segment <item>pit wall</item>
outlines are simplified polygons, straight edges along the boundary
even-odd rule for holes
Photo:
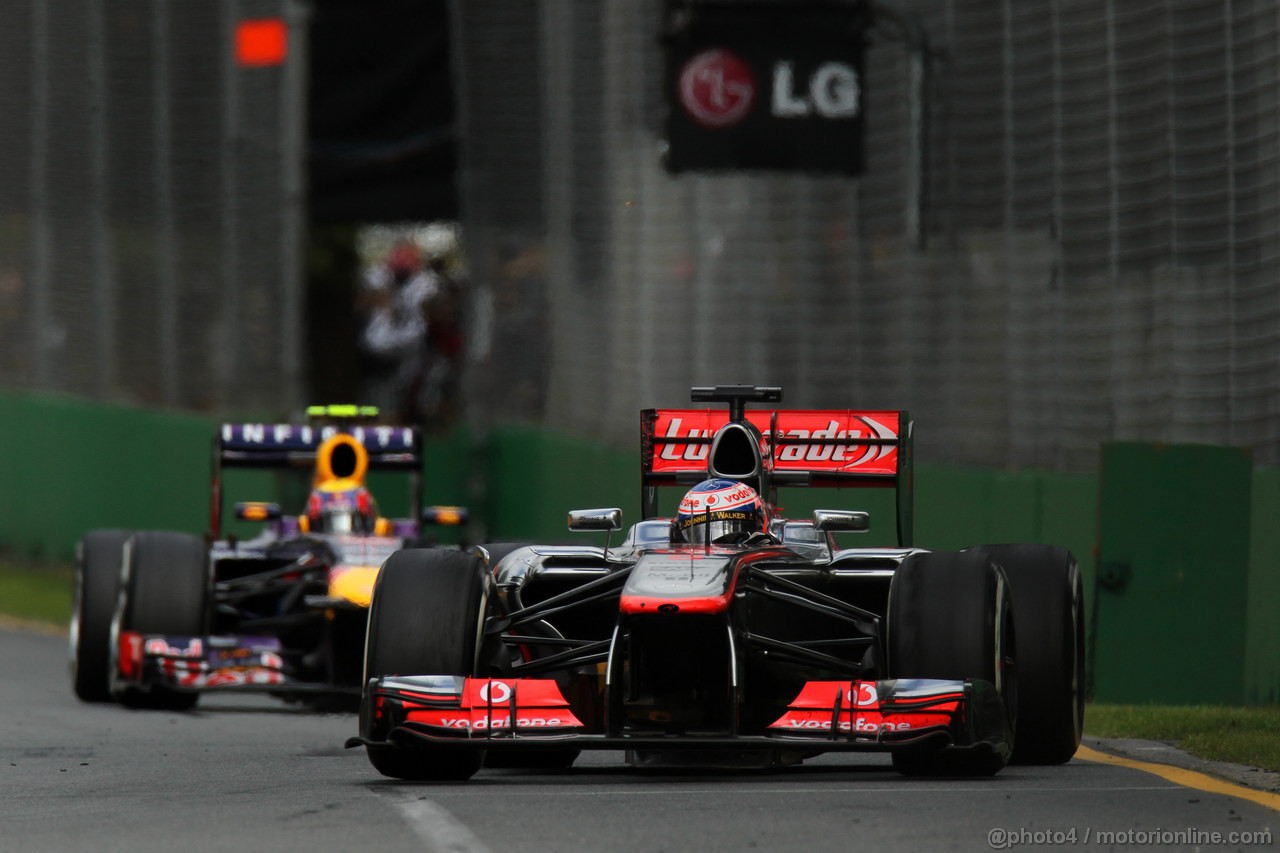
[[[168,529],[200,534],[207,530],[211,442],[218,420],[193,414],[102,406],[73,399],[0,391],[0,551],[39,560],[66,562],[84,531],[99,527]],[[426,503],[469,505],[475,520],[470,535],[487,541],[598,542],[602,534],[568,534],[564,523],[569,509],[620,505],[627,524],[639,516],[638,453],[530,427],[506,425],[477,443],[464,432],[426,439]],[[1096,475],[950,468],[916,465],[916,545],[934,549],[953,549],[981,543],[1040,542],[1064,545],[1075,553],[1085,577],[1087,602],[1094,600],[1099,479]],[[1215,616],[1246,620],[1244,699],[1250,703],[1280,703],[1280,524],[1280,469],[1253,469],[1245,613]],[[843,537],[849,545],[894,545],[892,492],[888,490],[784,489],[778,500],[788,516],[801,517],[818,507],[864,509],[871,513],[871,532]],[[228,499],[282,500],[287,511],[299,495],[298,484],[270,472],[228,471]],[[402,487],[383,474],[369,478],[384,515],[402,515],[408,502]],[[1168,678],[1212,678],[1212,674],[1180,672],[1174,656],[1150,664],[1168,669]],[[667,513],[678,496],[673,489],[659,505]],[[1123,650],[1097,649],[1097,655],[1120,654]]]

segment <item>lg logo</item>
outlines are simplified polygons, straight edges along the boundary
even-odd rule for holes
[[[791,62],[779,62],[774,65],[773,81],[772,115],[781,118],[800,118],[812,114],[831,119],[853,118],[859,114],[861,90],[857,73],[852,66],[837,62],[828,62],[819,66],[808,80],[808,97],[797,93],[794,68]]]
[[[755,98],[755,82],[749,66],[742,60],[728,51],[717,49],[698,54],[686,63],[679,76],[679,94],[682,105],[695,120],[708,127],[727,127],[737,124],[749,113]]]
[[[680,102],[688,114],[699,123],[709,128],[727,128],[739,124],[750,113],[756,101],[756,82],[750,66],[732,52],[719,48],[698,53],[682,67],[678,80]],[[856,69],[849,64],[833,61],[820,64],[805,82],[797,80],[794,62],[779,61],[773,64],[770,112],[774,118],[793,119],[814,116],[826,119],[849,119],[859,115],[861,107],[861,87]]]

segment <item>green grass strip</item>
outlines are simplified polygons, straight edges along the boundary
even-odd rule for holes
[[[7,562],[0,565],[0,614],[45,623],[64,626],[69,622],[72,594],[72,572],[70,567],[27,565]]]
[[[1218,706],[1165,706],[1105,705],[1093,704],[1086,709],[1085,732],[1095,737],[1112,738],[1136,738],[1171,742],[1179,748],[1204,759],[1223,761],[1280,771],[1280,705],[1242,708]]]

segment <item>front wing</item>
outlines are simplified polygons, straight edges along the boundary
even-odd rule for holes
[[[132,688],[150,689],[156,687],[182,692],[233,691],[284,693],[320,692],[324,693],[357,692],[356,688],[307,681],[297,678],[287,663],[279,638],[271,636],[195,636],[147,635],[130,631],[121,631],[116,646],[116,658],[113,676],[113,693]]]
[[[593,732],[576,716],[554,680],[479,678],[447,676],[401,676],[370,679],[359,736],[348,739],[346,746],[443,746],[501,750],[512,749],[762,749],[807,753],[834,751],[888,751],[900,749],[990,750],[1009,757],[1012,742],[1011,729],[1000,695],[989,682],[924,679],[808,682],[780,716],[761,734],[664,735]]]

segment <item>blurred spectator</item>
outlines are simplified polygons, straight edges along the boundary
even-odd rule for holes
[[[461,319],[463,312],[463,284],[448,271],[443,258],[433,258],[430,267],[438,286],[424,304],[424,313],[426,329],[423,382],[418,396],[419,407],[423,424],[429,428],[445,427],[453,423],[458,415],[464,341]]]
[[[361,348],[366,357],[366,397],[403,423],[419,422],[418,397],[426,368],[422,354],[427,344],[427,306],[440,288],[440,279],[434,271],[424,268],[420,250],[411,240],[401,240],[395,244],[382,264],[373,268],[366,277],[363,300],[366,319],[360,342]]]

